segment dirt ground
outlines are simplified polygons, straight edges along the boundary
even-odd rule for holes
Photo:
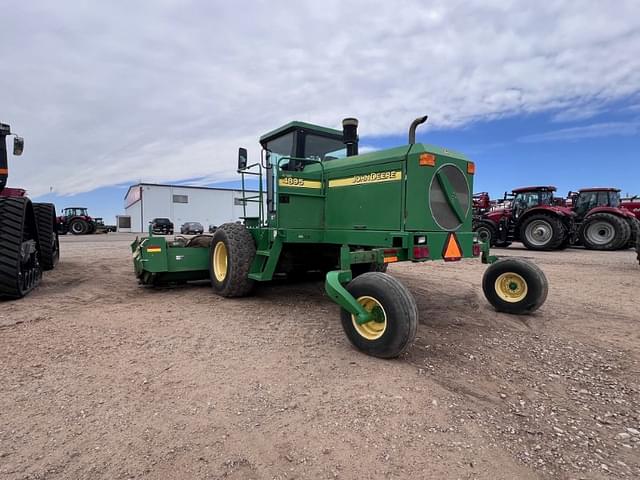
[[[405,356],[391,362],[367,357],[352,348],[341,330],[338,307],[325,296],[322,282],[264,285],[250,298],[229,300],[216,297],[207,285],[158,290],[139,287],[134,279],[128,246],[132,235],[110,235],[62,239],[62,260],[57,270],[47,273],[41,287],[25,300],[0,303],[0,478],[23,479],[169,478],[200,479],[435,479],[640,478],[640,302],[640,269],[632,251],[605,253],[576,250],[541,254],[513,247],[496,253],[532,258],[546,272],[551,286],[547,302],[534,317],[514,317],[494,312],[483,297],[480,286],[484,266],[477,262],[393,265],[388,271],[408,286],[417,299],[421,318],[417,340]]]

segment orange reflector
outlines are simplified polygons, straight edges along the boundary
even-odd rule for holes
[[[435,166],[435,156],[432,154],[426,153],[422,153],[419,158],[419,165],[422,166]]]
[[[146,248],[147,253],[158,253],[162,251],[161,247],[157,246],[151,246]]]
[[[391,263],[399,261],[397,256],[391,256],[389,257],[384,257],[384,263]]]
[[[8,174],[8,169],[6,168],[0,168],[0,174],[4,174],[4,175]]]
[[[472,162],[468,162],[467,165],[467,173],[473,175],[475,172],[475,164]]]
[[[445,244],[443,255],[443,259],[446,261],[456,261],[462,259],[462,250],[454,233],[450,233]]]

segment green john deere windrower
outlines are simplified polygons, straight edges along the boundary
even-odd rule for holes
[[[489,264],[482,281],[486,298],[499,311],[517,314],[532,313],[545,302],[548,286],[543,272],[530,262],[513,258],[499,260],[489,255],[489,246],[479,242],[472,230],[472,196],[475,165],[463,155],[446,149],[414,142],[416,127],[427,120],[426,116],[415,120],[410,127],[408,145],[369,153],[358,153],[357,119],[344,119],[342,131],[294,121],[261,137],[262,154],[260,162],[248,166],[246,149],[239,149],[238,168],[244,189],[246,175],[255,175],[259,181],[259,193],[245,194],[243,203],[257,202],[258,216],[245,216],[242,223],[231,223],[220,226],[209,241],[175,242],[151,235],[135,241],[132,246],[136,274],[142,284],[157,284],[210,278],[215,293],[225,297],[247,296],[258,282],[270,281],[277,275],[299,276],[309,272],[326,272],[325,288],[328,294],[341,308],[342,325],[349,340],[359,349],[370,355],[386,358],[398,356],[411,344],[417,331],[418,313],[414,297],[399,281],[384,271],[391,262],[443,260],[450,262],[476,257]],[[262,191],[266,183],[266,202]]]

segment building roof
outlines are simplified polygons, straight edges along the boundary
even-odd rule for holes
[[[144,186],[163,187],[204,190],[232,191],[241,191],[242,187],[234,188],[210,187],[200,186],[178,185],[172,184],[168,184],[148,183],[142,182],[137,184],[131,185],[128,189],[124,197],[126,199],[132,188]],[[259,193],[259,190],[248,189],[244,190],[248,192]]]

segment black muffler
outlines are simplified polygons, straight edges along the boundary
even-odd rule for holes
[[[358,136],[357,132],[358,124],[358,120],[355,118],[346,118],[342,120],[343,130],[343,142],[346,146],[347,152],[347,157],[358,155]]]

